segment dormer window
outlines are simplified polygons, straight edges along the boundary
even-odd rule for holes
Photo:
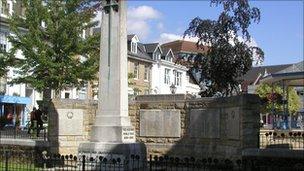
[[[154,59],[157,60],[161,59],[161,55],[158,51],[154,53],[153,56]]]
[[[131,42],[131,52],[133,53],[137,53],[137,43],[135,42]]]
[[[166,57],[165,55],[165,60],[167,61],[172,62],[172,56],[171,55],[167,55]]]
[[[165,54],[164,58],[163,56],[164,60],[171,62],[172,62],[173,58],[173,54],[171,50],[171,49],[166,53],[168,54]]]
[[[7,34],[1,33],[0,34],[0,50],[3,51],[7,51],[8,49],[8,41],[6,35]]]
[[[6,2],[2,0],[1,13],[2,15],[7,16],[11,15],[12,13],[12,3],[13,2],[9,1]]]

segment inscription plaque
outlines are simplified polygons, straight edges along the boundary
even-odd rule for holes
[[[232,139],[239,139],[240,137],[240,122],[239,113],[240,115],[239,108],[237,107],[230,107],[232,108],[228,108],[224,109],[224,112],[227,116],[227,126],[226,128],[227,138]]]
[[[180,111],[180,110],[173,109],[153,110],[154,109],[148,110],[142,110],[144,109],[140,110],[140,136],[151,137],[180,137],[181,132]]]
[[[123,140],[127,140],[126,141],[130,140],[134,140],[135,138],[135,133],[134,128],[123,128],[122,131],[122,136]]]
[[[58,135],[83,135],[83,110],[81,109],[57,109],[58,117]]]
[[[218,109],[192,109],[190,112],[190,116],[189,131],[190,137],[201,138],[220,138],[220,110]]]

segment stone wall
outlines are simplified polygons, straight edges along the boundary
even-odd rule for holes
[[[91,128],[93,124],[97,108],[97,102],[90,100],[83,100],[61,99],[54,99],[48,104],[49,118],[49,130],[48,135],[50,143],[51,149],[50,147],[51,152],[63,154],[77,154],[79,144],[83,142],[88,141]]]
[[[184,95],[165,95],[153,96],[138,96],[136,102],[130,105],[129,113],[135,126],[137,141],[145,143],[147,147],[148,154],[159,155],[189,156],[200,157],[240,158],[243,149],[250,148],[258,148],[259,144],[258,138],[259,132],[259,97],[252,95],[247,95],[225,98],[212,98],[192,99]],[[165,117],[160,117],[158,113],[162,113]],[[154,136],[157,131],[160,136]],[[151,116],[152,115],[157,115],[157,117]],[[176,124],[171,123],[173,120]]]
[[[129,115],[132,123],[135,128],[137,141],[145,144],[147,148],[147,154],[160,155],[164,155],[204,157],[227,157],[240,158],[243,149],[250,148],[257,148],[259,143],[258,139],[259,131],[259,97],[252,95],[245,95],[233,97],[213,99],[213,98],[192,99],[185,95],[146,95],[142,96],[137,96],[136,100],[129,103]],[[50,130],[49,134],[52,146],[52,150],[64,154],[76,154],[79,144],[89,139],[90,128],[94,121],[97,107],[97,103],[93,101],[87,101],[62,99],[60,100],[53,100],[50,104]],[[82,117],[84,122],[80,121]]]

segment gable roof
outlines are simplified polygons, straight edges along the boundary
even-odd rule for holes
[[[251,83],[255,81],[259,76],[261,73],[262,75],[266,72],[265,71],[269,74],[278,72],[283,70],[293,65],[291,64],[284,64],[282,65],[278,65],[266,66],[252,67],[243,77],[244,81]]]
[[[131,35],[127,35],[127,40],[130,41],[131,41],[131,39],[136,35],[134,34],[129,34]]]
[[[136,37],[136,38],[139,42],[139,39],[137,35],[135,34],[129,34],[131,35],[127,35],[127,40],[130,41],[135,37]]]
[[[304,61],[303,61],[293,64],[290,66],[282,70],[277,72],[278,73],[285,73],[300,72],[304,72]]]
[[[154,60],[146,53],[144,44],[140,43],[137,43],[137,53],[134,53],[129,50],[128,51],[128,56],[130,57],[134,57],[138,59],[142,59],[147,60],[153,62]]]
[[[159,43],[152,43],[148,44],[144,44],[146,49],[146,52],[149,53],[153,53],[159,45]]]
[[[293,64],[290,66],[282,70],[275,73],[272,73],[267,75],[262,78],[261,78],[260,82],[271,83],[277,83],[282,82],[286,85],[291,86],[304,86],[304,65],[303,67],[304,62],[302,60],[301,62]]]
[[[169,52],[170,53],[171,51],[173,58],[174,56],[174,55],[171,49],[169,48],[168,48],[164,47],[166,48],[162,47],[163,54],[161,55],[163,56],[167,56]]]
[[[198,45],[194,42],[182,40],[178,40],[176,41],[171,42],[163,44],[162,43],[162,47],[169,48],[171,48],[173,52],[173,53],[184,52],[197,53],[195,54],[200,53],[205,53],[206,50],[204,48],[200,48],[196,46]]]

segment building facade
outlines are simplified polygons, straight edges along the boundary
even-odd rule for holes
[[[12,124],[18,123],[18,126],[25,127],[27,122],[29,119],[28,113],[31,111],[34,106],[37,106],[36,100],[42,100],[42,95],[33,89],[30,85],[24,84],[8,84],[14,77],[18,76],[15,68],[9,67],[7,72],[0,80],[0,117],[8,118],[6,117],[12,113],[14,117],[11,121]],[[11,0],[5,1],[0,1],[0,46],[1,50],[5,51],[9,51],[11,47],[11,44],[8,39],[8,35],[14,35],[10,31],[9,26],[7,21],[8,17],[14,13],[21,14],[24,12],[20,2]],[[22,53],[19,51],[15,54],[15,58],[19,59],[23,59]]]
[[[141,43],[136,35],[128,35],[128,67],[129,73],[132,73],[133,77],[131,82],[134,82],[129,86],[134,92],[133,94],[137,95],[142,94],[169,94],[173,93],[170,87],[174,86],[175,88],[174,93],[183,94],[191,94],[195,95],[199,92],[199,88],[196,84],[191,83],[190,78],[187,73],[188,68],[182,65],[175,63],[175,56],[171,48],[164,47],[158,43],[151,43],[145,44]]]
[[[152,65],[155,61],[146,53],[146,49],[144,44],[141,43],[138,37],[139,36],[132,34],[134,35],[128,35],[128,62],[129,84],[129,88],[128,93],[130,94],[137,95],[150,94],[151,90],[151,75]]]

